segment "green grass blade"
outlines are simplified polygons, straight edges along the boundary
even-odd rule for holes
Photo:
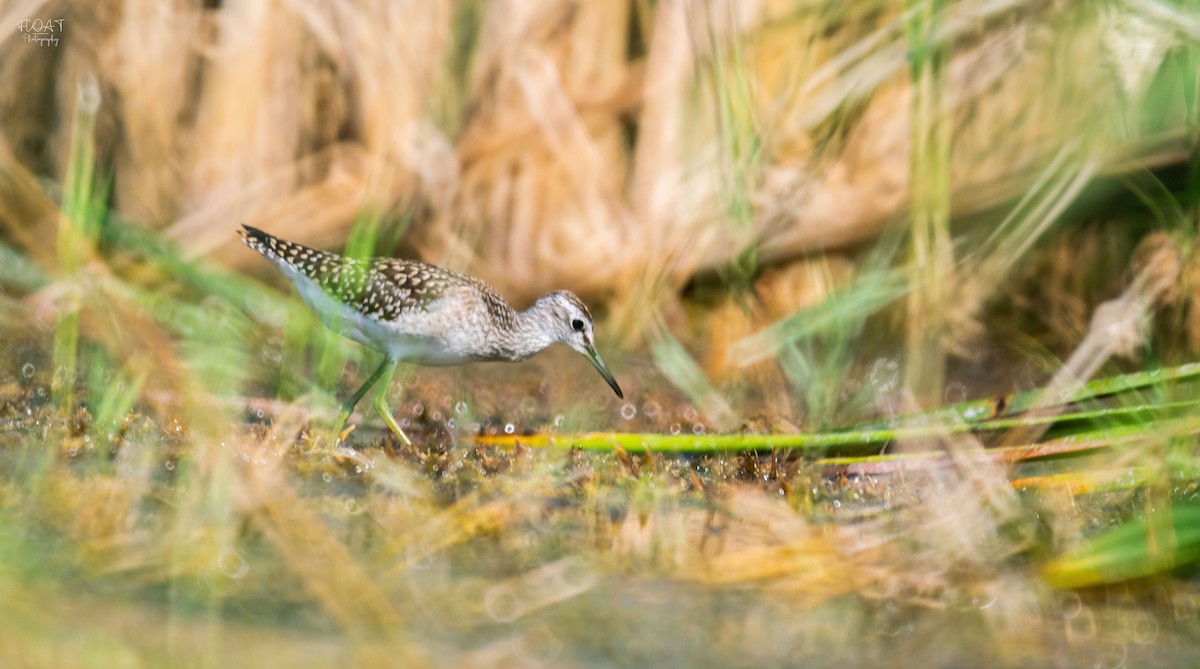
[[[1166,522],[1158,524],[1153,517],[1141,518],[1122,524],[1048,563],[1043,572],[1045,579],[1053,586],[1061,588],[1075,588],[1116,583],[1148,576],[1200,561],[1200,505],[1179,505],[1166,512],[1159,512]]]
[[[1001,417],[1015,416],[1031,409],[1042,390],[1036,389],[1012,393],[1001,397],[974,400],[948,405],[929,411],[862,423],[844,428],[848,430],[879,430],[914,422],[929,423],[937,422],[974,424]],[[1190,363],[1174,367],[1138,372],[1093,380],[1076,389],[1066,400],[1067,404],[1125,393],[1171,382],[1181,382],[1200,378],[1200,363]],[[1070,414],[1063,414],[1059,419],[1070,420]]]

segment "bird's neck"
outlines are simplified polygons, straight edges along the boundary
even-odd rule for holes
[[[499,343],[504,356],[512,360],[523,360],[538,353],[554,343],[552,314],[541,301],[524,310],[513,310],[512,314],[513,318],[511,327],[504,329],[503,341]]]

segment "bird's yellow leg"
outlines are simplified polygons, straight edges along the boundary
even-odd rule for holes
[[[411,447],[412,443],[396,421],[386,401],[387,394],[395,367],[395,363],[392,363],[392,367],[388,370],[376,396],[374,406],[376,410],[392,432],[402,441]]]
[[[397,364],[394,360],[385,357],[382,363],[342,406],[334,425],[332,434],[335,444],[340,438],[346,422],[358,403],[371,387],[377,383],[381,377],[386,377],[383,387],[385,391]]]

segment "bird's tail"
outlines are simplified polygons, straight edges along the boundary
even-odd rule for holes
[[[294,265],[299,256],[306,251],[313,254],[321,253],[302,245],[285,240],[253,227],[243,224],[240,234],[247,246],[257,251],[268,259],[277,262],[281,261],[289,265]]]
[[[265,255],[278,246],[280,240],[272,235],[261,230],[247,225],[242,225],[243,230],[238,231],[247,246]]]
[[[321,251],[298,243],[285,240],[250,226],[244,225],[240,234],[247,246],[258,252],[290,276],[293,271],[315,279],[327,272],[334,266],[346,262],[337,255]]]

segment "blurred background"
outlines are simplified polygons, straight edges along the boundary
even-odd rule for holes
[[[1196,645],[1197,583],[1179,572],[1195,562],[1200,518],[1185,506],[1196,493],[1192,387],[1157,385],[1105,407],[1077,405],[1081,383],[1146,369],[1185,379],[1200,346],[1194,243],[1200,212],[1200,9],[1193,0],[1022,1],[606,0],[163,2],[9,0],[0,5],[0,477],[0,653],[16,666],[256,666],[269,659],[299,666],[569,666],[831,664],[889,665],[897,652],[934,666],[959,666],[985,650],[1001,666],[1184,664]],[[324,331],[272,266],[241,244],[241,224],[339,254],[416,258],[483,277],[519,308],[554,288],[577,291],[596,313],[598,345],[629,398],[619,401],[573,352],[553,350],[521,365],[403,370],[390,401],[418,446],[400,449],[366,412],[347,452],[328,452],[314,434],[376,363],[374,354]],[[782,435],[843,429],[856,436],[894,419],[972,400],[1043,388],[1043,406],[1075,402],[1072,411],[1152,411],[1104,438],[1140,440],[1071,466],[1016,474],[947,437],[885,438],[872,454],[943,449],[956,464],[861,475],[780,452],[667,457],[617,447],[601,454],[480,445],[480,437],[583,433]],[[1071,552],[1113,526],[1134,570],[1111,574]],[[1039,442],[1046,429],[1021,424],[994,440],[1005,447]],[[1069,477],[1063,484],[1013,485],[1032,475]],[[929,644],[951,625],[964,631],[951,645]]]

